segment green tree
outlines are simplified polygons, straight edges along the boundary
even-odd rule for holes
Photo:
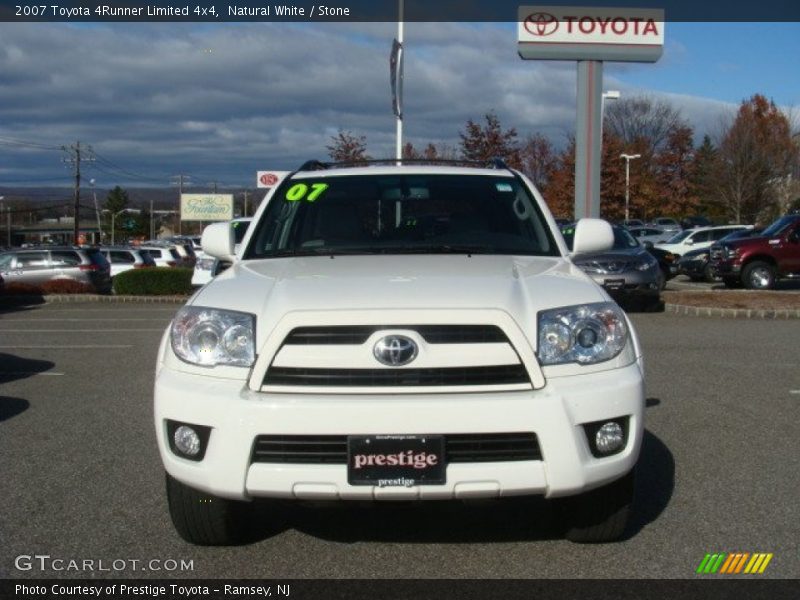
[[[694,153],[690,185],[694,194],[698,198],[697,213],[713,218],[719,218],[724,217],[724,210],[720,203],[714,175],[717,168],[718,152],[709,135],[705,135],[701,144]]]
[[[119,186],[115,186],[108,194],[104,203],[104,208],[113,214],[118,212],[123,209],[128,208],[130,200],[127,192]]]

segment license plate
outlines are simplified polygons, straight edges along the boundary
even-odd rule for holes
[[[382,487],[407,487],[415,485],[443,485],[446,481],[445,446],[444,437],[440,435],[374,435],[370,436],[348,436],[348,481],[350,485],[372,485]]]
[[[618,290],[624,288],[625,283],[625,279],[605,279],[604,282],[604,287],[610,290]]]

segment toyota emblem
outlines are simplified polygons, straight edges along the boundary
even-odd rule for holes
[[[548,13],[538,12],[530,15],[525,19],[524,24],[525,29],[533,36],[542,37],[550,35],[556,32],[559,26],[558,18]]]
[[[413,340],[405,336],[399,335],[389,335],[378,340],[373,347],[373,355],[379,362],[387,366],[396,367],[402,366],[411,362],[416,358],[418,351],[418,346]]]

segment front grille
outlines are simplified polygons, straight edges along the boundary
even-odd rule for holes
[[[270,367],[263,380],[263,385],[342,387],[400,387],[423,386],[475,386],[521,384],[529,384],[530,380],[524,366],[520,364],[513,365],[433,368],[362,369]]]
[[[360,325],[356,326],[328,326],[302,327],[293,329],[284,341],[284,345],[363,345],[374,332],[385,330],[405,330],[416,331],[428,344],[469,344],[492,343],[507,343],[508,339],[499,327],[490,325]]]
[[[347,435],[258,435],[255,440],[250,463],[291,464],[347,464]],[[449,434],[445,436],[446,459],[448,463],[505,462],[538,460],[542,458],[536,434],[527,432],[509,433]]]

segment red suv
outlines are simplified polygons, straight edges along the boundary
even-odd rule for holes
[[[716,275],[721,277],[727,287],[734,287],[741,284],[750,289],[772,289],[779,278],[800,278],[800,214],[784,216],[775,221],[758,236],[730,241],[712,246],[710,253],[710,260]]]

